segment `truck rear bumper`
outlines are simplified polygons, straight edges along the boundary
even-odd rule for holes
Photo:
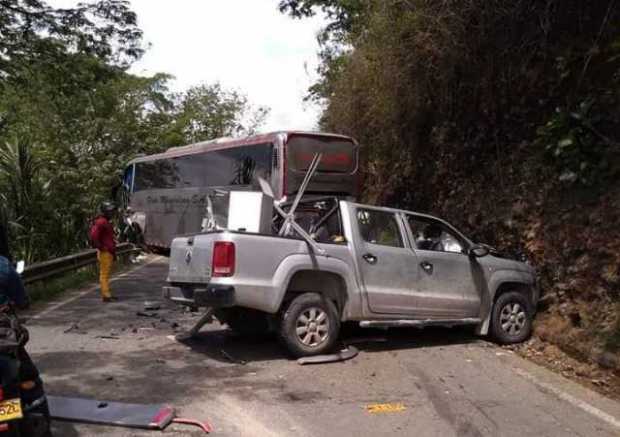
[[[193,307],[210,307],[217,308],[235,306],[235,292],[234,287],[230,286],[209,285],[205,287],[183,287],[167,286],[163,287],[163,297],[178,304]]]

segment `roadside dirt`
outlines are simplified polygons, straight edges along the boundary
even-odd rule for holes
[[[610,369],[605,369],[594,363],[587,363],[572,357],[558,347],[550,343],[543,341],[537,337],[533,337],[528,341],[520,345],[505,346],[504,349],[509,349],[539,365],[543,366],[563,376],[604,395],[616,400],[620,400],[620,375],[617,371]]]

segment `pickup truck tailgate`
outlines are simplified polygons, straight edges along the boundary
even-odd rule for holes
[[[211,277],[212,254],[213,244],[205,244],[205,238],[210,236],[202,234],[200,245],[194,245],[194,237],[178,237],[173,240],[170,251],[170,267],[169,271],[168,282],[173,283],[178,282],[207,284]],[[215,242],[218,234],[214,233],[211,237]]]

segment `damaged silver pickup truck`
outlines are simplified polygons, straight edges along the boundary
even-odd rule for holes
[[[270,329],[275,331],[291,354],[297,357],[326,353],[336,345],[342,322],[357,322],[363,327],[407,327],[475,325],[478,335],[490,334],[499,343],[512,343],[524,341],[530,334],[539,295],[534,269],[526,263],[499,257],[486,246],[474,243],[447,222],[432,216],[401,210],[359,204],[334,198],[317,198],[294,203],[295,218],[280,209],[280,223],[271,223],[274,232],[224,229],[176,238],[172,243],[168,286],[163,289],[165,297],[180,304],[208,308],[222,322],[239,331],[249,333]]]

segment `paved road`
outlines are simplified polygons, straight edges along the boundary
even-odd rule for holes
[[[446,329],[389,331],[386,342],[359,343],[360,355],[349,362],[303,367],[288,359],[274,341],[253,342],[236,336],[219,325],[209,325],[198,340],[185,344],[176,343],[169,337],[183,327],[189,327],[197,316],[166,304],[155,318],[137,316],[145,300],[158,299],[167,267],[165,260],[155,259],[116,280],[114,288],[121,301],[104,305],[99,302],[96,290],[66,295],[58,302],[38,311],[39,315],[29,322],[32,338],[29,348],[44,375],[49,393],[128,402],[163,402],[175,405],[182,415],[210,420],[220,436],[355,436],[378,435],[403,436],[620,436],[620,405],[572,383],[463,331]],[[152,432],[99,426],[55,423],[57,437],[94,436],[151,436]],[[365,407],[376,403],[402,403],[405,410],[371,414]],[[179,436],[204,435],[195,429],[174,425],[164,435]],[[352,330],[346,338],[359,340],[359,336],[386,337],[383,332]]]

